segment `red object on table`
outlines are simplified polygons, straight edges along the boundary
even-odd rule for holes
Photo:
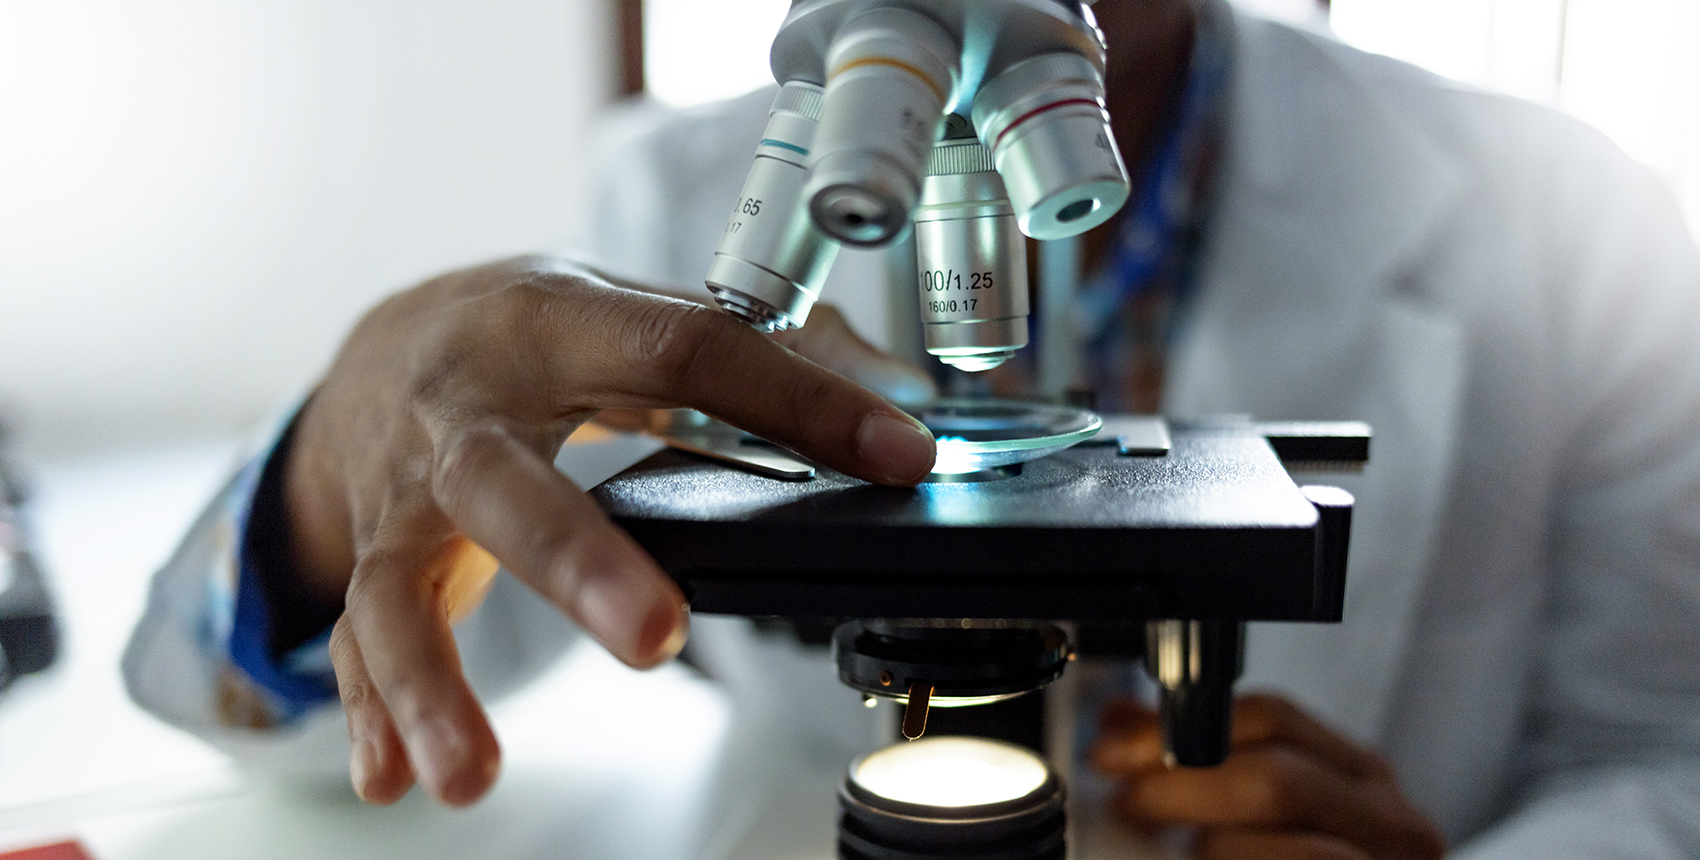
[[[79,842],[71,841],[0,853],[0,860],[93,860],[92,856],[86,852]]]

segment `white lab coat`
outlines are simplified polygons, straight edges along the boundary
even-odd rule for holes
[[[1271,22],[1236,16],[1226,162],[1203,261],[1196,313],[1173,355],[1164,410],[1172,414],[1250,413],[1267,418],[1365,419],[1375,427],[1372,462],[1362,475],[1341,481],[1357,498],[1345,620],[1340,626],[1254,626],[1244,686],[1283,690],[1340,728],[1388,751],[1411,795],[1480,856],[1700,856],[1700,256],[1669,193],[1594,130],[1545,108],[1453,85],[1411,67]],[[617,264],[677,282],[700,277],[762,131],[769,92],[690,112],[637,112],[611,141],[598,252]],[[879,261],[847,253],[822,294],[864,327],[884,320]]]
[[[1226,158],[1200,276],[1196,312],[1172,355],[1165,410],[1173,414],[1252,413],[1265,418],[1365,419],[1376,428],[1372,462],[1363,474],[1340,482],[1358,498],[1344,624],[1254,626],[1243,688],[1276,688],[1393,758],[1403,784],[1469,857],[1700,857],[1700,257],[1668,192],[1595,131],[1546,109],[1465,88],[1285,26],[1236,15]],[[625,269],[682,285],[700,279],[766,118],[767,93],[688,112],[636,112],[607,140],[597,255]],[[217,727],[206,685],[187,685],[181,672],[214,672],[216,658],[188,658],[190,622],[205,611],[200,586],[215,525],[203,524],[161,578],[125,665],[136,698],[167,718],[214,738],[238,739],[247,755],[298,758],[302,739],[257,742]],[[478,686],[491,692],[524,680],[571,634],[535,599],[504,576],[487,604],[457,631]],[[779,707],[758,649],[785,663],[793,704],[844,695],[822,661],[812,681],[809,663],[735,625],[698,624],[706,660],[752,692],[740,701],[757,709]],[[861,327],[879,327],[886,311],[877,255],[844,254],[824,294]],[[822,738],[839,731],[854,750],[868,735],[821,705],[822,718],[785,720]]]

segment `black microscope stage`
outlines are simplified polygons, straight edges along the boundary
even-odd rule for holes
[[[1170,446],[1158,455],[1127,456],[1110,431],[1076,447],[1030,463],[1010,478],[968,483],[928,483],[912,489],[875,486],[824,469],[811,481],[777,481],[678,450],[661,451],[593,489],[594,498],[681,584],[696,612],[790,617],[1122,620],[1133,617],[1338,622],[1343,600],[1351,498],[1340,490],[1297,487],[1280,458],[1361,463],[1367,457],[1368,427],[1355,423],[1264,424],[1229,421],[1168,424]]]

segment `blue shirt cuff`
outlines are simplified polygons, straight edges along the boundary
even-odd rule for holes
[[[284,654],[275,654],[272,646],[275,614],[262,579],[261,565],[250,533],[255,511],[269,498],[281,498],[282,463],[289,447],[293,427],[288,427],[267,457],[249,465],[248,492],[236,508],[237,585],[227,645],[230,661],[273,697],[273,703],[286,719],[339,698],[328,650],[330,627]]]

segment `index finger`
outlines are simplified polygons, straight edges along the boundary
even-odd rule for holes
[[[585,495],[545,459],[498,426],[482,425],[458,429],[441,441],[432,480],[432,495],[457,528],[500,560],[506,568],[568,614],[618,658],[635,667],[650,667],[674,656],[683,645],[687,624],[683,594],[658,566]]]
[[[1357,744],[1284,698],[1265,694],[1250,694],[1237,698],[1233,723],[1233,739],[1235,747],[1284,742],[1306,751],[1343,772],[1354,777],[1379,776],[1389,772],[1389,767],[1379,755]]]
[[[536,319],[543,325],[542,341],[556,345],[542,356],[552,382],[569,397],[588,397],[595,402],[569,404],[582,407],[637,406],[689,406],[742,428],[836,470],[879,483],[907,486],[926,478],[936,454],[932,434],[914,418],[868,390],[788,350],[722,311],[579,279],[566,279],[550,288],[559,292],[559,303]]]
[[[1122,812],[1146,827],[1185,825],[1219,829],[1319,831],[1346,839],[1380,856],[1423,857],[1440,856],[1444,841],[1420,812],[1388,784],[1357,782],[1321,760],[1290,746],[1269,746],[1237,753],[1215,768],[1147,771],[1127,781],[1117,802]]]

